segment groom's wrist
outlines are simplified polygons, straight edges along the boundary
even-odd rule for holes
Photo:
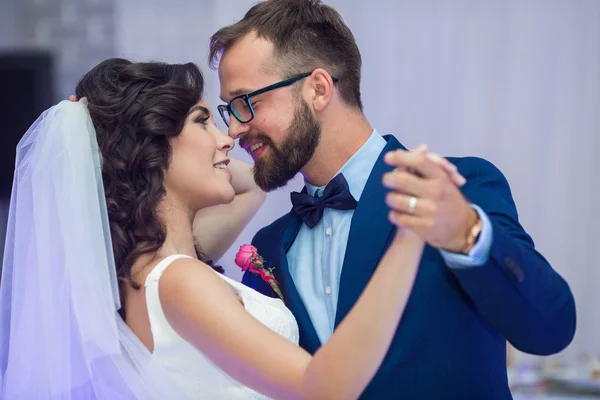
[[[477,213],[474,209],[473,212],[475,215],[475,222],[471,224],[470,229],[468,229],[467,234],[465,240],[465,244],[461,252],[463,254],[468,254],[472,250],[476,243],[482,231],[483,225],[482,221]]]

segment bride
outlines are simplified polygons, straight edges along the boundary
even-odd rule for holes
[[[82,78],[76,89],[77,102],[64,101],[42,114],[18,144],[18,148],[0,293],[0,399],[263,399],[349,399],[359,397],[384,358],[405,307],[424,245],[421,239],[410,231],[400,229],[361,297],[329,341],[312,356],[298,346],[298,326],[281,300],[264,296],[219,273],[209,260],[219,258],[262,203],[264,196],[250,181],[250,169],[226,156],[235,142],[215,127],[210,110],[202,98],[204,83],[200,71],[192,64],[133,63],[122,59],[110,59],[99,64]]]

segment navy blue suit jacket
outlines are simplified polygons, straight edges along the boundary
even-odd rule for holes
[[[575,332],[576,318],[574,299],[567,284],[534,247],[533,241],[520,225],[508,183],[500,171],[482,158],[448,158],[468,181],[461,190],[468,201],[481,207],[492,222],[493,240],[487,263],[479,267],[452,270],[446,266],[438,250],[426,246],[411,296],[387,355],[376,375],[362,394],[361,399],[461,399],[510,399],[506,370],[506,340],[523,352],[540,355],[547,355],[559,352],[569,344]],[[393,149],[404,148],[393,136],[386,136],[387,144],[372,171],[353,217],[341,277],[336,319],[336,327],[355,303],[394,236],[395,228],[387,219],[388,209],[383,200],[387,191],[382,185],[382,175],[392,169],[382,161],[383,154]],[[287,305],[296,317],[300,330],[300,345],[314,355],[321,344],[288,270],[286,255],[301,225],[299,217],[292,211],[256,233],[253,243],[274,272],[282,288]],[[267,295],[275,296],[269,287],[257,276],[246,273],[242,282]]]

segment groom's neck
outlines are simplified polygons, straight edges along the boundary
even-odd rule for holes
[[[321,118],[321,139],[313,156],[301,171],[308,183],[319,187],[327,184],[350,158],[362,147],[372,134],[373,130],[365,116],[360,112],[346,108]]]

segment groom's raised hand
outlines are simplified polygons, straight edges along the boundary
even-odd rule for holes
[[[459,190],[465,180],[457,171],[455,166],[442,157],[429,152],[424,145],[414,151],[398,150],[387,153],[384,158],[387,164],[396,167],[393,171],[386,173],[383,178],[383,185],[392,190],[386,197],[386,202],[391,209],[389,217],[394,224],[407,228],[418,234],[431,246],[457,253],[467,252],[469,245],[468,240],[469,234],[479,219],[476,211],[472,208]]]

